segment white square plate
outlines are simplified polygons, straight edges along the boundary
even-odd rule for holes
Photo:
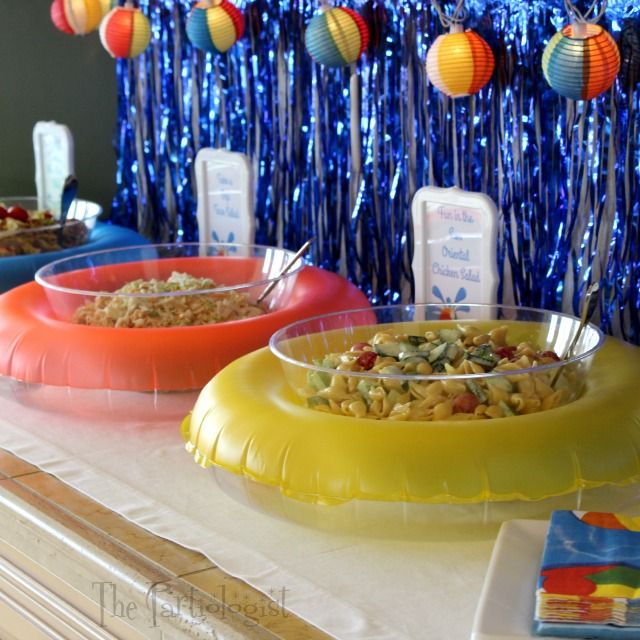
[[[542,520],[511,520],[503,524],[497,537],[489,567],[481,593],[472,628],[471,640],[520,640],[533,638],[541,640],[542,636],[534,636],[532,629],[536,587],[545,540],[550,521]]]

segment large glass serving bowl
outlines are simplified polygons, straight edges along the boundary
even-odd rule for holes
[[[433,421],[444,420],[493,419],[544,411],[573,401],[581,395],[595,354],[603,344],[604,336],[595,325],[587,324],[572,347],[580,322],[577,318],[552,311],[496,305],[464,305],[447,307],[427,305],[388,306],[323,315],[294,323],[276,332],[270,340],[270,350],[280,359],[288,384],[310,408],[335,414],[366,418]]]
[[[35,279],[44,289],[52,309],[60,320],[106,327],[135,328],[194,326],[242,319],[271,312],[287,305],[303,263],[300,259],[283,277],[279,274],[294,260],[294,252],[275,247],[221,243],[179,243],[136,246],[77,255],[50,263],[36,271]],[[156,284],[169,279],[171,284]],[[260,299],[268,288],[268,294]]]
[[[67,216],[66,223],[62,226],[51,213],[47,218],[48,224],[42,226],[9,228],[5,228],[6,223],[0,226],[0,258],[44,253],[57,251],[81,246],[88,241],[90,234],[103,210],[99,204],[87,200],[75,199],[71,204]],[[32,214],[39,211],[37,198],[32,196],[16,197],[0,197],[0,204],[6,211],[14,207],[19,207]]]

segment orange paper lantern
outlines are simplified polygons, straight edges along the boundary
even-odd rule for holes
[[[493,53],[485,40],[472,30],[463,31],[461,25],[453,24],[449,33],[440,35],[434,42],[427,52],[426,67],[428,77],[432,84],[446,95],[455,98],[477,93],[490,79],[495,65]]]
[[[131,6],[115,7],[106,15],[100,25],[100,38],[104,47],[113,58],[134,58],[141,54],[146,48],[150,41],[151,33],[149,21],[140,9]]]

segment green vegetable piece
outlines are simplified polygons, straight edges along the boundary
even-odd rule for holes
[[[517,415],[507,404],[507,403],[501,400],[498,404],[502,411],[505,416],[513,416]]]
[[[401,349],[400,354],[405,353],[420,353],[417,346],[414,345],[409,342],[405,341],[401,341],[399,344]]]
[[[471,380],[466,380],[465,384],[467,388],[481,403],[485,403],[487,400],[487,396],[483,389],[476,383]]]
[[[449,344],[446,352],[446,356],[448,360],[452,363],[456,360],[461,353],[460,348],[454,344]]]
[[[374,345],[374,351],[379,355],[385,357],[393,357],[397,359],[402,349],[400,343],[385,343]]]
[[[448,347],[448,343],[444,342],[433,349],[428,353],[428,358],[429,362],[434,363],[443,356],[444,356]]]
[[[426,338],[422,336],[413,335],[409,335],[408,337],[407,335],[407,342],[413,346],[418,346],[426,342]]]
[[[415,361],[416,359],[423,362],[428,360],[428,355],[426,352],[416,351],[404,351],[399,354],[399,360],[403,362],[410,361]]]
[[[490,359],[481,357],[474,355],[472,355],[467,358],[471,361],[490,369],[494,368],[498,363],[494,360]]]
[[[374,386],[372,383],[366,380],[360,380],[357,385],[357,389],[360,394],[368,405],[371,401],[369,393]]]
[[[449,343],[454,343],[463,336],[460,330],[454,329],[441,329],[439,332],[439,337],[443,340]]]
[[[330,385],[331,379],[329,375],[323,372],[313,371],[308,373],[307,380],[309,385],[314,389],[318,391],[324,389]]]
[[[312,396],[307,399],[307,405],[310,409],[316,407],[320,405],[324,405],[329,406],[329,402],[327,399],[317,396]]]
[[[486,383],[497,388],[502,389],[508,392],[513,392],[514,387],[510,381],[504,376],[499,376],[501,377],[489,378],[486,379]]]
[[[411,353],[406,355],[405,353],[406,357],[401,357],[401,361],[403,365],[412,363],[417,364],[428,362],[428,359],[426,355],[419,355],[415,353]]]

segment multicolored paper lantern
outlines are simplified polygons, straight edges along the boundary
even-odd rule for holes
[[[97,29],[104,15],[103,10],[102,0],[54,0],[50,9],[50,13],[53,24],[61,31],[70,35],[85,35]]]
[[[188,38],[195,47],[211,53],[224,53],[244,34],[244,18],[242,13],[237,7],[227,0],[204,0],[195,4],[186,24],[186,30]]]
[[[591,100],[611,87],[620,68],[620,54],[617,44],[610,34],[599,25],[586,22],[577,22],[568,25],[554,35],[545,48],[542,58],[542,69],[547,82],[556,92],[565,97],[576,100]]]
[[[362,54],[368,46],[369,38],[368,28],[362,17],[356,12],[348,8],[339,7],[325,10],[316,16],[308,23],[305,33],[305,44],[308,52],[316,62],[329,67],[340,67],[354,63]]]
[[[456,98],[477,93],[489,80],[492,76],[495,64],[494,56],[487,42],[473,30],[463,31],[462,26],[458,24],[453,24],[449,33],[438,36],[427,52],[426,63],[427,75],[430,81],[436,88],[449,97]]]
[[[100,25],[100,38],[104,47],[113,58],[134,58],[141,54],[149,44],[151,35],[149,20],[139,8],[127,5],[122,7],[116,7],[107,14]]]

